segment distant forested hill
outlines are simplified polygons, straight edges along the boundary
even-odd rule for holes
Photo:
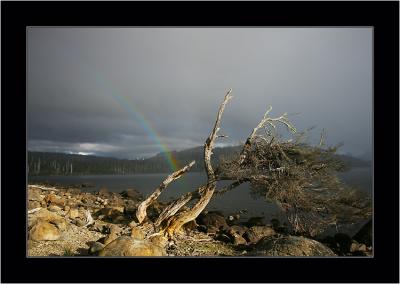
[[[88,156],[72,154],[39,152],[28,152],[28,175],[78,175],[101,174],[122,174],[149,173],[167,173],[172,172],[170,164],[168,163],[164,153],[160,153],[153,157],[145,159],[133,160],[120,159],[108,157]],[[203,147],[197,147],[186,150],[171,153],[175,160],[178,167],[182,167],[193,160],[197,161],[191,171],[204,171],[203,152]],[[240,147],[230,147],[226,148],[214,148],[213,162],[217,162],[219,159],[228,158],[239,153]]]
[[[160,153],[153,157],[141,160],[134,160],[120,159],[108,157],[88,156],[72,154],[37,152],[28,152],[28,175],[84,175],[107,174],[114,174],[119,175],[141,173],[171,173],[171,167],[167,161],[164,154]],[[180,151],[175,151],[171,152],[178,166],[181,167],[189,163],[190,161],[195,160],[196,162],[191,171],[204,171],[203,152],[202,146]],[[241,146],[233,146],[235,147],[214,148],[212,159],[215,163],[222,159],[227,159],[235,157],[239,154]],[[356,167],[369,166],[370,162],[364,161],[350,156],[338,155],[347,165]]]

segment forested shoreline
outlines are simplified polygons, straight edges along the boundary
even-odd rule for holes
[[[85,155],[44,152],[38,152],[28,151],[28,157],[27,170],[29,176],[50,175],[99,175],[103,174],[118,175],[138,174],[149,173],[167,173],[171,172],[171,167],[165,157],[165,153],[160,153],[150,158],[133,160]],[[197,161],[190,171],[199,172],[204,171],[203,154],[203,147],[198,147],[176,152],[170,152],[175,161],[178,168],[193,160]],[[213,157],[212,158],[213,162],[218,162],[225,159],[230,159],[239,154],[240,146],[231,146],[233,147],[215,148]],[[370,166],[371,162],[344,155],[338,155],[338,157],[351,167],[359,167]]]

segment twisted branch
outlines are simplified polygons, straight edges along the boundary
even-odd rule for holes
[[[147,215],[146,211],[148,207],[149,206],[156,200],[165,188],[172,182],[178,179],[185,173],[190,170],[190,169],[195,163],[195,161],[192,161],[191,163],[168,176],[154,192],[145,200],[139,205],[136,214],[139,224],[143,222]]]

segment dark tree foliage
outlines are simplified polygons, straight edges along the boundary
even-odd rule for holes
[[[313,146],[305,142],[308,131],[299,134],[284,114],[279,120],[266,121],[255,128],[243,148],[242,155],[232,159],[223,161],[218,168],[218,180],[235,180],[239,183],[246,182],[251,183],[251,193],[256,196],[264,196],[267,200],[277,203],[285,214],[294,232],[303,235],[314,236],[325,229],[329,225],[355,222],[369,217],[371,213],[371,200],[365,195],[358,191],[351,188],[338,179],[336,173],[347,169],[346,165],[335,154],[339,146],[333,147],[324,147],[324,138],[322,134],[319,145]],[[277,125],[285,125],[291,133],[291,139],[284,139],[278,135]],[[256,133],[263,129],[264,133],[260,135]]]

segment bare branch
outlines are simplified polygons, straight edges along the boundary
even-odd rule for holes
[[[168,176],[154,192],[145,200],[139,205],[136,214],[139,224],[143,222],[147,215],[146,211],[148,207],[149,206],[158,198],[161,193],[169,184],[177,179],[178,179],[185,173],[190,170],[190,169],[195,163],[195,161],[192,161],[192,162],[183,168],[175,172]]]
[[[233,96],[230,95],[232,91],[232,89],[230,89],[225,96],[224,100],[221,105],[218,112],[216,121],[213,129],[210,135],[207,139],[204,148],[204,158],[205,168],[207,172],[208,183],[215,183],[215,174],[211,164],[211,160],[212,150],[214,146],[215,141],[217,137],[217,133],[221,129],[219,128],[222,115],[222,114],[227,103]]]
[[[249,179],[240,179],[223,188],[219,190],[214,193],[215,196],[222,195],[227,192],[237,187],[243,183],[249,181]]]
[[[42,208],[43,207],[39,207],[32,209],[28,211],[28,214],[31,214],[41,210]]]
[[[321,132],[319,146],[321,147],[325,145],[325,134],[326,136],[325,131],[325,129],[323,128]]]
[[[155,226],[159,227],[161,223],[166,219],[172,216],[182,208],[186,203],[190,201],[193,196],[198,192],[196,191],[194,192],[190,192],[182,196],[178,199],[173,202],[165,208],[161,214],[159,216],[155,223]]]
[[[48,187],[37,185],[28,185],[28,188],[38,188],[45,191],[57,191],[59,190],[53,187]]]
[[[272,109],[272,106],[269,106],[263,118],[259,123],[252,131],[248,137],[244,145],[240,155],[239,162],[239,166],[242,165],[246,158],[251,147],[253,141],[256,135],[256,132],[267,124],[271,126],[271,127],[275,129],[276,128],[276,124],[274,123],[278,122],[284,124],[292,133],[296,133],[296,129],[288,119],[287,117],[287,113],[285,113],[279,117],[275,118],[272,118],[268,117],[268,115]]]
[[[214,170],[211,163],[211,157],[214,146],[215,141],[218,135],[217,134],[220,129],[220,123],[223,112],[227,103],[232,97],[231,95],[232,89],[230,89],[225,96],[224,100],[221,105],[219,109],[214,127],[210,135],[207,139],[204,146],[204,161],[205,167],[207,174],[207,185],[199,188],[198,193],[200,197],[199,201],[190,209],[186,211],[181,212],[168,218],[167,223],[166,230],[166,234],[171,237],[176,231],[180,230],[183,225],[197,218],[198,215],[202,212],[209,202],[213,194],[216,187],[216,178]],[[188,196],[180,198],[181,202],[177,201],[172,207],[176,211],[189,201]],[[180,207],[177,209],[175,208]]]
[[[167,235],[171,237],[176,231],[180,230],[181,227],[185,224],[197,218],[198,215],[202,212],[209,202],[212,196],[213,196],[214,190],[216,188],[208,188],[207,186],[207,189],[203,191],[204,193],[201,197],[199,201],[189,210],[188,211],[184,211],[173,216],[168,220],[168,224],[166,228],[166,231]]]

